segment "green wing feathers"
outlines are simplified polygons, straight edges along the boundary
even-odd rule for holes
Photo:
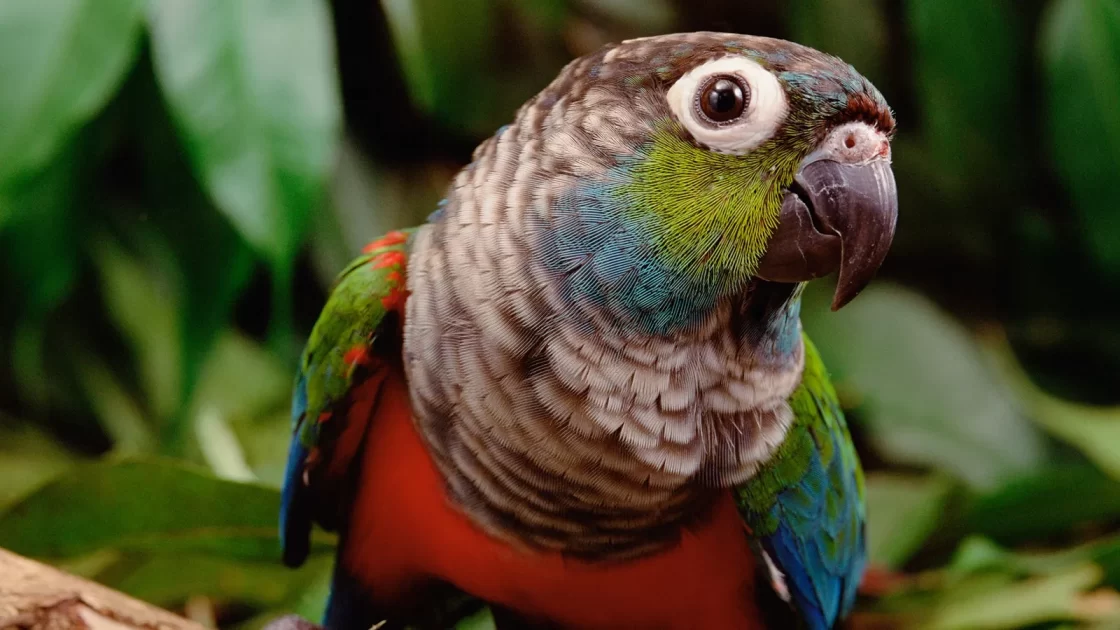
[[[864,519],[864,481],[860,464],[835,392],[816,349],[808,337],[804,337],[805,367],[801,384],[789,400],[795,417],[786,438],[773,458],[737,490],[737,502],[757,547],[765,554],[777,591],[792,603],[812,630],[830,628],[851,609],[865,563]]]
[[[406,298],[405,271],[410,231],[396,231],[373,242],[338,277],[302,355],[292,403],[292,437],[282,497],[280,524],[285,562],[293,566],[301,564],[307,553],[311,524],[314,519],[330,529],[336,527],[334,511],[322,506],[330,504],[331,488],[341,484],[319,483],[324,479],[334,479],[346,472],[361,442],[369,418],[346,413],[354,402],[352,394],[361,386],[368,386],[361,395],[374,397],[390,357],[379,356],[377,343],[387,336],[400,334],[388,324],[397,320]]]

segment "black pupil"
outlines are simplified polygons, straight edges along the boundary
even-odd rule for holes
[[[741,86],[736,82],[726,78],[721,78],[714,82],[707,91],[703,109],[705,114],[717,122],[721,122],[733,119],[741,114],[744,106],[744,95]]]

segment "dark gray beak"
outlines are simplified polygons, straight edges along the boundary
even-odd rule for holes
[[[898,209],[896,184],[888,157],[878,157],[862,163],[844,163],[830,159],[811,161],[797,173],[794,183],[784,195],[779,224],[771,239],[756,276],[769,281],[794,283],[819,278],[839,269],[839,278],[832,305],[836,311],[855,298],[874,276],[887,255],[895,231]]]

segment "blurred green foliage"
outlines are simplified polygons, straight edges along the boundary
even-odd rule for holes
[[[894,105],[901,127],[893,149],[903,209],[895,247],[875,286],[839,314],[827,312],[828,286],[812,287],[803,317],[833,372],[868,471],[871,568],[855,627],[992,628],[1120,628],[1120,109],[1120,3],[1115,0],[478,0],[6,0],[0,3],[0,381],[0,543],[171,608],[206,597],[223,627],[254,628],[283,610],[318,617],[329,577],[331,538],[318,539],[309,565],[297,572],[279,566],[275,522],[288,435],[288,401],[295,358],[334,274],[372,236],[423,220],[472,149],[573,57],[620,38],[684,30],[724,30],[785,37],[840,55],[868,75]],[[463,627],[489,627],[484,614]]]

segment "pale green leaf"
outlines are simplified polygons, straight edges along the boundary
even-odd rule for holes
[[[1101,581],[1104,572],[1096,564],[1086,564],[1045,577],[1033,578],[990,591],[946,600],[922,627],[927,630],[990,630],[1019,628],[1041,622],[1076,618],[1079,612],[1078,604],[1083,594]]]
[[[116,452],[127,455],[149,453],[155,450],[157,441],[155,432],[140,404],[105,363],[103,359],[84,348],[77,348],[71,358],[77,380],[101,425],[112,441]]]
[[[198,445],[206,462],[217,476],[226,479],[245,482],[256,481],[256,477],[246,460],[244,452],[235,434],[219,409],[212,407],[203,407],[195,417],[195,427]]]
[[[844,401],[856,408],[873,444],[884,457],[894,462],[932,466],[953,473],[974,486],[991,487],[999,481],[1034,469],[1045,461],[1046,455],[1038,430],[1022,413],[1012,392],[965,329],[921,295],[894,285],[877,283],[840,312],[828,312],[827,299],[818,286],[807,293],[804,317],[806,328],[818,346]]]
[[[1097,407],[1066,401],[1049,394],[1037,386],[1016,359],[1011,349],[1002,338],[989,341],[992,356],[1005,375],[1006,380],[1014,385],[1034,420],[1051,434],[1075,447],[1100,468],[1115,480],[1120,480],[1120,406]]]
[[[0,513],[13,502],[65,471],[79,461],[76,455],[70,453],[47,435],[33,428],[21,426],[0,430]]]
[[[219,207],[248,241],[277,266],[287,266],[295,252],[312,209],[318,205],[333,159],[341,118],[331,26],[326,2],[319,0],[163,0],[151,3],[148,15],[157,77],[196,172]]]
[[[144,393],[152,416],[160,421],[168,418],[179,405],[181,370],[181,351],[179,325],[180,297],[176,279],[161,271],[170,261],[153,261],[130,255],[108,235],[102,234],[92,240],[91,254],[100,276],[101,292],[110,316],[125,339],[131,344]],[[148,241],[149,253],[154,258],[159,252],[157,242]]]
[[[871,563],[892,568],[899,568],[918,550],[926,539],[936,530],[942,519],[945,505],[955,487],[950,479],[885,473],[872,473],[867,476],[866,487],[868,556]]]
[[[144,4],[142,0],[4,0],[0,5],[0,97],[0,188],[7,181],[40,167],[56,154],[75,130],[94,116],[112,96],[135,58],[141,32]]]

